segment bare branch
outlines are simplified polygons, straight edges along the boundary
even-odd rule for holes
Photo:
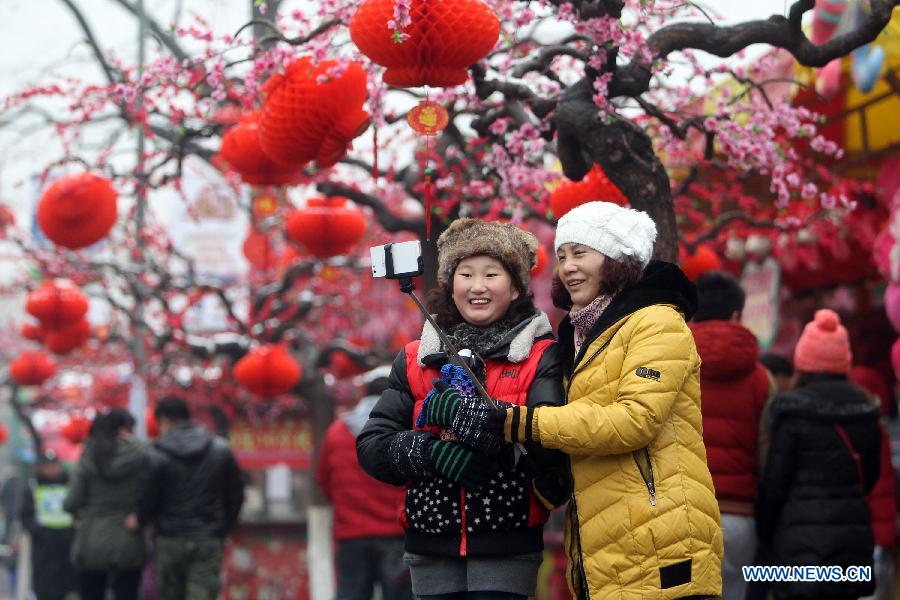
[[[146,23],[153,35],[180,62],[191,59],[190,57],[174,37],[160,27],[157,21],[153,19],[144,11]],[[137,18],[138,14],[137,6],[125,0],[113,0]]]
[[[340,196],[345,197],[358,204],[372,208],[379,222],[384,229],[389,232],[406,231],[411,231],[423,234],[425,229],[424,220],[420,218],[410,219],[397,216],[388,209],[380,199],[343,184],[331,182],[322,182],[317,185],[318,191],[329,196]]]

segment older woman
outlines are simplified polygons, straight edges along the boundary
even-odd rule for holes
[[[558,335],[564,370],[568,376],[568,402],[566,406],[516,407],[502,411],[480,411],[463,402],[460,407],[471,420],[482,414],[479,424],[489,434],[501,429],[507,441],[528,442],[568,453],[575,490],[569,505],[567,540],[571,589],[578,599],[676,599],[717,597],[721,592],[722,537],[719,512],[702,437],[699,376],[700,362],[691,333],[685,322],[696,309],[696,290],[676,265],[650,260],[656,236],[655,224],[645,213],[599,201],[578,206],[559,220],[555,242],[558,264],[554,281],[553,302],[571,312],[561,323]]]

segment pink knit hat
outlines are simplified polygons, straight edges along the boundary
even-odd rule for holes
[[[830,309],[821,309],[816,312],[813,320],[806,325],[795,349],[794,356],[794,366],[797,371],[810,372],[820,372],[847,373],[850,369],[852,358],[847,330],[841,325],[839,315]]]

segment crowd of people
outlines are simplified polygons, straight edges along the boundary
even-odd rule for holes
[[[555,333],[547,314],[536,308],[529,281],[537,250],[537,238],[514,225],[469,218],[454,220],[438,239],[437,284],[427,299],[439,331],[431,323],[387,365],[365,374],[366,396],[331,425],[320,449],[315,478],[333,506],[338,600],[370,600],[377,588],[383,600],[523,600],[535,595],[544,546],[544,530],[552,511],[564,508],[568,588],[575,599],[756,600],[891,598],[896,530],[896,483],[888,436],[881,420],[890,394],[876,373],[854,365],[849,336],[836,312],[822,308],[805,327],[791,358],[759,354],[756,337],[740,323],[746,297],[738,281],[724,273],[708,273],[691,282],[676,264],[652,259],[657,231],[648,214],[601,201],[573,208],[557,222],[551,301],[566,313]],[[57,600],[76,588],[84,599],[137,599],[148,553],[153,551],[157,599],[216,599],[225,538],[236,524],[243,499],[242,477],[227,443],[191,420],[186,402],[168,397],[155,407],[161,435],[151,446],[133,437],[133,417],[120,408],[98,415],[70,479],[52,455],[41,456],[35,483],[21,500],[22,523],[31,533],[37,600]],[[871,578],[749,581],[745,566],[872,567]],[[151,524],[154,532],[151,551],[143,530]]]

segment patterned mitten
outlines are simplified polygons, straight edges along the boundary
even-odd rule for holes
[[[451,441],[438,440],[433,443],[430,450],[430,457],[434,470],[442,476],[463,486],[470,489],[478,489],[490,480],[493,475],[499,471],[499,464],[488,457],[474,452],[458,443]]]

